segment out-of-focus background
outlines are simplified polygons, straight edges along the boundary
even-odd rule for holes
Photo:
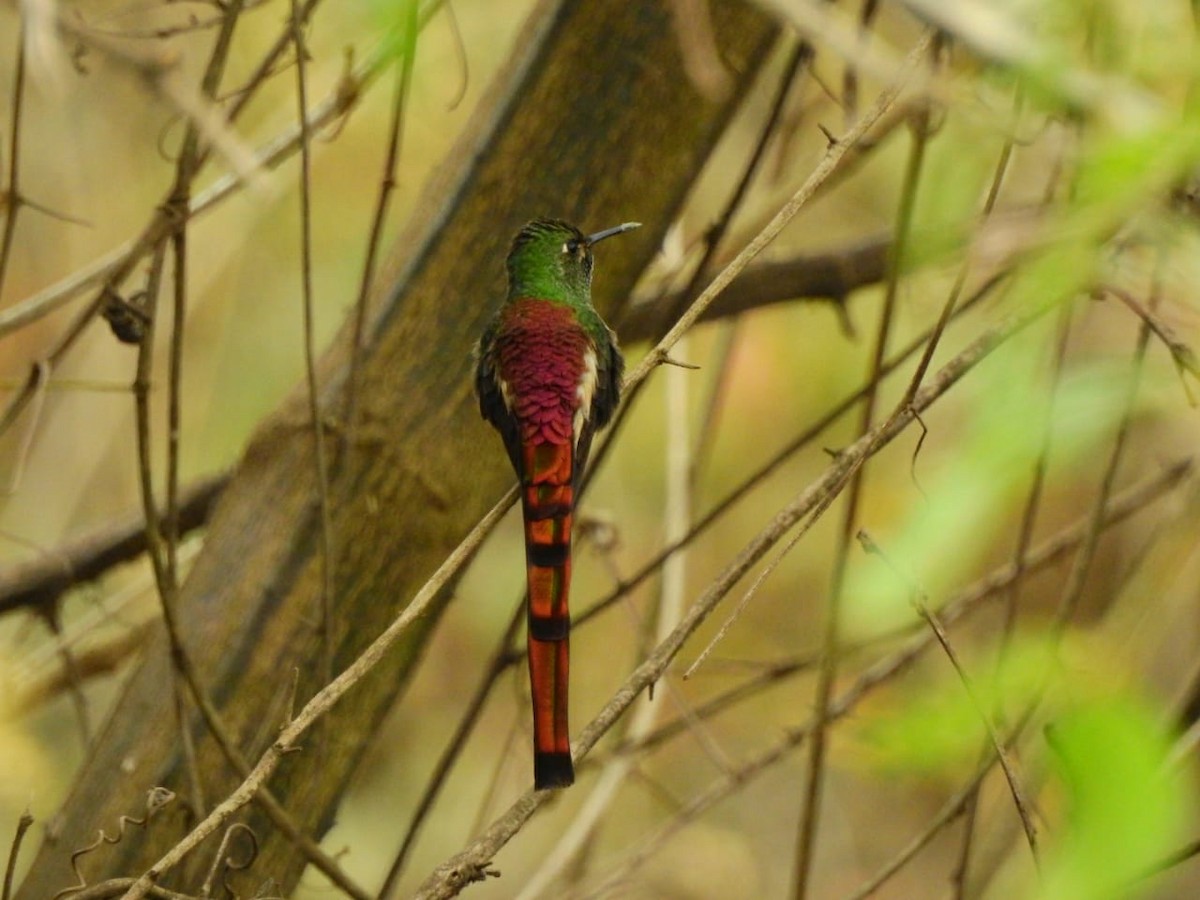
[[[1010,621],[1002,590],[947,630],[967,684],[936,643],[905,671],[881,670],[916,635],[929,637],[908,600],[937,608],[1013,560],[1039,459],[1045,463],[1031,532],[1033,546],[1089,519],[1120,433],[1125,437],[1111,492],[1144,486],[1196,452],[1197,255],[1187,174],[1200,152],[1194,101],[1196,26],[1187,2],[833,4],[781,3],[764,6],[815,37],[811,73],[799,76],[717,261],[728,261],[821,162],[831,136],[850,128],[922,33],[916,9],[951,30],[937,68],[920,65],[934,109],[928,123],[888,128],[848,176],[804,210],[764,254],[769,261],[848,249],[911,224],[909,257],[896,281],[889,356],[932,326],[967,262],[965,300],[992,274],[1013,265],[1019,273],[950,325],[933,358],[931,375],[982,333],[1078,287],[1078,297],[1017,333],[923,416],[924,441],[915,425],[867,463],[857,520],[883,552],[869,555],[853,540],[841,595],[844,645],[831,696],[881,677],[829,732],[811,896],[847,897],[879,872],[955,798],[989,749],[981,712],[1003,736],[1034,709],[1010,759],[1038,837],[1040,880],[1005,777],[993,766],[981,789],[876,896],[952,895],[968,821],[974,838],[966,896],[1010,896],[1190,895],[1200,878],[1195,862],[1137,880],[1196,837],[1195,720],[1200,583],[1196,486],[1186,479],[1137,499],[1126,522],[1102,532],[1069,616],[1058,613],[1079,574],[1070,552],[1025,578]],[[809,759],[807,745],[783,747],[814,710],[824,623],[842,538],[843,497],[758,585],[770,552],[686,646],[631,729],[683,722],[679,735],[638,756],[594,831],[544,895],[610,886],[621,897],[779,897],[791,890]],[[588,496],[585,514],[602,524],[577,542],[573,604],[582,612],[656,555],[677,521],[695,522],[867,378],[888,286],[885,278],[835,303],[795,300],[698,327],[672,355],[701,368],[655,373]],[[0,291],[0,312],[19,308],[137,236],[169,188],[183,130],[180,110],[117,56],[67,40],[28,40],[20,107],[13,103],[22,20],[15,3],[0,8],[0,185],[9,190],[15,136],[20,204],[0,206],[12,238]],[[232,467],[254,425],[304,378],[296,156],[198,218],[189,232],[190,293],[182,385],[182,482]],[[53,818],[159,607],[148,564],[134,561],[69,594],[56,626],[26,613],[0,616],[0,837],[29,809],[37,821],[25,854]],[[0,566],[15,566],[139,509],[133,383],[137,353],[96,319],[0,439]],[[512,514],[474,561],[424,657],[419,676],[375,737],[323,845],[369,891],[383,880],[434,765],[524,589],[520,524]],[[663,602],[692,603],[740,549],[859,435],[857,408],[785,461],[658,575],[574,633],[571,715],[586,723],[650,647]],[[532,3],[456,0],[420,33],[388,239],[419,210],[415,201],[507,57]],[[382,172],[391,100],[385,78],[311,143],[316,341],[322,347],[353,309]],[[521,662],[503,675],[415,847],[400,884],[403,895],[528,787],[528,682]],[[638,293],[640,301],[679,284],[752,153],[788,51],[779,47],[733,121]],[[197,84],[221,7],[217,3],[23,3],[26,35],[46,37],[35,17],[60,11],[177,63],[181,81]],[[387,35],[399,13],[384,3],[321,4],[307,32],[309,97],[322,98]],[[504,877],[470,889],[475,896],[516,897],[609,776],[582,769],[580,783],[538,814],[495,860]],[[86,293],[1,338],[0,380],[14,394],[90,299]],[[234,129],[252,152],[296,121],[295,78],[290,64],[270,79]],[[242,14],[224,84],[246,79],[290,11],[275,0]],[[897,407],[917,357],[881,383],[875,422]],[[990,226],[979,213],[1006,143],[1012,150]],[[150,396],[161,451],[167,327]],[[75,656],[110,662],[71,687],[62,646]],[[749,591],[744,610],[692,676],[681,677]],[[713,716],[696,711],[743,682],[760,686]],[[295,897],[337,896],[320,875],[307,874]],[[1144,364],[1134,364],[1142,310],[1153,311]],[[497,437],[479,425],[479,453],[502,453]],[[200,175],[200,191],[229,172],[220,159]],[[673,823],[678,830],[639,859],[642,843]],[[916,143],[926,143],[917,177],[910,175]],[[738,772],[776,745],[779,758]],[[204,537],[183,543],[185,565]],[[676,3],[698,17],[706,4]]]

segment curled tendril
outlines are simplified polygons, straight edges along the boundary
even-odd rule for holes
[[[118,828],[116,836],[109,836],[103,829],[99,830],[96,840],[92,843],[73,852],[70,858],[71,865],[75,875],[78,880],[78,884],[64,889],[55,894],[53,900],[84,891],[88,886],[87,880],[79,868],[79,859],[105,844],[114,845],[122,841],[128,825],[147,826],[152,817],[173,801],[176,796],[174,792],[164,787],[156,786],[146,793],[145,813],[141,818],[123,815],[118,820]]]

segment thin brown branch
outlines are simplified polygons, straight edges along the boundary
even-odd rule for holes
[[[143,86],[168,103],[187,119],[189,130],[205,141],[208,147],[221,155],[241,180],[253,181],[256,176],[252,155],[231,128],[230,123],[213,102],[214,91],[206,90],[204,84],[197,90],[186,80],[181,62],[177,55],[163,53],[158,47],[143,48],[130,41],[116,39],[89,27],[80,16],[60,13],[55,24],[63,35],[98,51],[131,71]],[[208,75],[223,70],[227,46],[223,47],[230,24],[240,13],[243,0],[226,0],[220,31],[210,58]]]
[[[1042,424],[1040,445],[1023,511],[1013,555],[1013,565],[1020,574],[1023,569],[1028,549],[1032,542],[1035,522],[1041,502],[1049,461],[1055,417],[1053,407],[1062,375],[1066,357],[1072,311],[1070,305],[1064,305],[1060,313],[1058,328],[1058,338],[1050,380],[1054,387],[1050,408]],[[952,881],[957,899],[962,900],[967,894],[968,874],[978,812],[979,794],[977,790],[969,797],[964,810],[963,838]],[[1004,619],[996,662],[996,673],[1000,671],[1016,628],[1022,580],[1018,578],[1004,594]],[[989,749],[985,744],[980,753],[985,755]],[[997,704],[996,715],[1002,714]]]
[[[743,498],[796,453],[814,440],[860,401],[868,389],[864,386],[846,397],[830,409],[814,423],[789,442],[716,504],[695,523],[687,535],[678,542],[669,543],[631,577],[621,582],[613,592],[582,613],[575,623],[577,627],[626,596],[661,567],[664,560],[702,534]],[[886,374],[892,373],[922,347],[932,333],[928,331],[918,337],[887,361],[884,368]],[[995,276],[977,289],[969,299],[956,310],[955,315],[960,315],[991,295],[992,291],[1003,282],[1004,276]]]
[[[311,174],[311,147],[306,115],[307,107],[307,52],[298,0],[291,0],[291,26],[296,58],[296,87],[299,125],[301,133],[299,179],[300,213],[300,261],[304,364],[310,425],[314,448],[313,456],[318,496],[321,585],[318,616],[321,647],[321,684],[326,684],[332,679],[334,664],[334,642],[335,544],[330,513],[329,473],[316,367],[313,279]]]
[[[98,578],[115,566],[133,560],[147,550],[144,512],[121,518],[51,549],[31,560],[0,572],[0,615],[20,608],[47,608],[58,602],[65,592]],[[227,473],[199,479],[180,494],[179,527],[181,535],[196,530],[206,523],[213,504],[227,481]]]
[[[468,702],[451,737],[448,741],[431,774],[425,781],[425,787],[416,806],[400,847],[378,893],[378,897],[384,900],[393,896],[409,855],[424,824],[448,778],[449,772],[465,748],[468,739],[478,722],[485,703],[492,689],[509,665],[510,651],[521,623],[525,617],[526,604],[523,594],[518,600],[508,624],[496,645],[475,691]]]
[[[91,265],[24,302],[0,313],[0,337],[51,312],[81,291],[103,282],[100,291],[75,318],[44,360],[34,364],[25,383],[9,400],[0,416],[0,433],[7,431],[21,414],[40,385],[43,375],[42,366],[55,366],[71,348],[95,315],[107,302],[107,292],[115,289],[129,276],[144,257],[155,252],[180,224],[180,216],[185,219],[241,187],[242,179],[235,175],[215,184],[192,209],[190,202],[181,210],[172,203],[175,187],[139,236]],[[239,95],[227,118],[231,124],[270,74],[277,58],[290,43],[290,24],[260,65],[249,87]],[[338,87],[327,102],[328,121],[343,114],[361,94],[361,90],[347,92]],[[265,154],[265,166],[273,165],[299,147],[299,135],[288,134],[281,146],[273,145]],[[207,149],[196,157],[193,174],[202,166],[207,157]],[[363,79],[377,71],[381,62],[374,58],[375,67],[366,67]],[[304,9],[307,16],[319,0],[309,0]],[[73,24],[64,20],[58,23],[69,30]],[[257,167],[260,159],[256,158],[250,162]],[[158,65],[151,59],[147,65]],[[213,128],[221,124],[209,122]]]
[[[69,895],[69,900],[109,900],[123,895],[134,884],[134,878],[110,878]],[[185,894],[153,885],[146,895],[157,900],[200,900],[193,895]]]
[[[984,707],[974,686],[948,636],[943,624],[936,614],[930,611],[927,596],[919,587],[903,576],[899,569],[866,531],[859,530],[858,538],[866,552],[878,556],[895,575],[904,579],[908,586],[910,603],[929,627],[954,669],[976,713],[985,727],[992,749],[1003,771],[1035,863],[1039,862],[1037,833],[1030,806],[1014,764],[1008,754],[996,730],[991,712]]]
[[[987,775],[999,758],[995,750],[990,749],[967,784],[946,801],[938,812],[929,820],[921,831],[869,880],[846,899],[849,900],[863,900],[873,894],[908,863],[942,831],[963,813],[973,797],[977,796]],[[1027,722],[1025,717],[1012,728],[1004,743],[996,741],[995,746],[1003,750],[1017,741]]]
[[[1149,868],[1143,875],[1142,879],[1151,878],[1192,859],[1200,854],[1200,839],[1196,839],[1172,852]]]
[[[1200,379],[1200,361],[1189,344],[1177,336],[1167,323],[1152,309],[1143,304],[1128,291],[1122,288],[1110,285],[1105,285],[1100,289],[1117,298],[1139,317],[1147,328],[1164,344],[1180,372],[1190,374],[1193,378]],[[1189,390],[1189,398],[1193,397]]]
[[[159,212],[138,237],[128,241],[53,285],[0,312],[0,338],[5,336],[55,311],[84,291],[103,283],[116,284],[122,282],[168,233],[175,224]],[[348,77],[356,89],[348,91],[340,84],[308,113],[309,130],[315,131],[346,115],[353,107],[386,64],[386,56],[377,49]],[[274,138],[261,146],[254,156],[254,168],[266,170],[275,168],[298,151],[300,143],[299,125],[291,125]],[[234,175],[227,175],[216,179],[210,186],[190,200],[187,216],[191,218],[209,211],[244,188],[244,183]],[[276,57],[269,55],[262,65],[263,72],[237,99],[248,101],[254,94],[254,88],[266,78],[268,60],[273,65]],[[242,107],[236,103],[230,113],[231,122]],[[308,7],[315,5],[316,0],[310,0]]]
[[[731,90],[731,79],[721,58],[716,42],[707,0],[669,0],[673,24],[685,72],[698,92],[710,102],[718,102]]]
[[[628,391],[645,379],[653,368],[660,364],[680,337],[692,327],[725,289],[779,234],[788,223],[805,207],[822,184],[834,174],[851,149],[865,136],[897,99],[907,76],[926,51],[929,40],[927,36],[910,54],[896,82],[883,91],[859,123],[836,144],[831,146],[805,182],[759,233],[721,272],[689,307],[652,351],[644,357],[626,379],[624,390]]]
[[[221,25],[224,17],[220,13],[202,18],[193,14],[188,15],[186,23],[178,25],[165,25],[153,28],[137,29],[122,29],[114,27],[103,27],[97,24],[105,19],[92,20],[89,26],[93,32],[115,38],[130,40],[145,40],[160,41],[165,38],[215,29]],[[243,7],[246,11],[265,6],[270,0],[246,0]],[[128,16],[136,16],[138,11],[136,5],[132,9],[118,11],[106,19],[117,19],[123,11]],[[211,4],[219,10],[223,7],[223,0]]]
[[[695,297],[704,283],[713,277],[709,267],[736,214],[742,206],[751,185],[761,169],[770,140],[778,125],[786,99],[802,69],[811,60],[813,53],[811,45],[802,41],[790,53],[777,83],[772,104],[760,129],[757,139],[740,177],[719,215],[704,235],[704,250],[693,274],[686,287],[675,295],[660,299],[655,305],[658,327],[662,330],[680,316]],[[623,334],[628,335],[631,322],[623,318],[621,325]]]
[[[182,331],[186,308],[186,211],[190,205],[190,185],[201,162],[197,131],[189,130],[177,168],[176,180],[167,205],[160,214],[162,221],[175,221],[169,211],[178,209],[177,228],[167,234],[175,248],[175,311],[171,348],[168,444],[168,514],[162,529],[154,513],[149,400],[155,316],[151,314],[140,348],[138,370],[134,388],[136,402],[140,484],[146,518],[145,527],[146,543],[162,602],[163,616],[174,666],[208,728],[234,770],[244,777],[251,770],[203,687],[183,641],[175,610],[178,585],[175,557],[180,527],[171,524],[172,499],[178,524],[178,495],[179,383],[182,373]],[[347,894],[360,899],[367,896],[311,838],[305,835],[265,787],[257,796],[264,811],[305,856]],[[227,10],[228,17],[204,77],[204,92],[214,94],[223,68],[241,0],[237,0]],[[158,243],[147,289],[148,301],[154,306],[162,271],[163,244]],[[195,802],[199,802],[199,774],[194,771],[192,779]],[[185,735],[189,734],[185,721],[180,721]]]
[[[137,879],[125,895],[125,900],[138,900],[146,896],[156,881],[173,868],[261,790],[286,754],[292,751],[299,737],[329,710],[372,668],[413,621],[426,612],[440,591],[460,570],[515,501],[517,492],[514,487],[486,514],[417,593],[403,611],[384,632],[380,634],[356,660],[313,697],[283,729],[240,786],[236,789],[187,835]]]
[[[960,266],[954,282],[940,312],[932,334],[913,375],[901,403],[907,403],[919,387],[932,361],[933,356],[964,288],[970,269],[970,259],[966,258]],[[1010,137],[1003,144],[980,215],[980,224],[986,222],[993,212],[1011,160],[1014,143]],[[1020,119],[1021,93],[1015,100],[1014,120]]]
[[[156,514],[150,427],[149,393],[153,369],[155,324],[160,310],[159,290],[166,244],[156,249],[152,274],[147,290],[148,318],[139,351],[135,385],[137,442],[139,453],[139,481],[146,518],[147,545],[152,562],[176,673],[176,713],[192,790],[192,805],[197,814],[204,814],[203,787],[187,722],[185,689],[197,697],[204,693],[183,644],[175,613],[179,588],[178,565],[179,525],[179,457],[181,434],[181,394],[183,339],[187,307],[187,210],[192,182],[198,167],[200,124],[192,120],[187,129],[169,198],[159,215],[176,225],[167,234],[173,260],[172,321],[168,368],[166,494],[166,512],[161,525]],[[202,77],[201,93],[207,98],[213,97],[225,66],[242,1],[232,0]]]
[[[705,311],[698,321],[705,322],[733,316],[773,304],[804,298],[823,300],[841,306],[852,291],[878,282],[885,276],[892,242],[890,235],[880,234],[855,240],[829,251],[798,255],[790,259],[761,262],[746,268]],[[682,291],[653,301],[633,303],[622,320],[620,330],[623,340],[634,341],[651,337],[660,306],[670,306],[687,296]]]
[[[1134,350],[1118,425],[1091,512],[1091,525],[1068,574],[1055,615],[1054,630],[1060,636],[1068,624],[1082,596],[1088,574],[1098,546],[1101,528],[1102,512],[1115,483],[1117,469],[1121,461],[1132,420],[1137,393],[1139,389],[1144,360],[1152,331],[1150,324],[1143,319]],[[1159,279],[1160,273],[1156,270],[1150,305],[1151,310],[1156,306],[1161,285]]]
[[[22,683],[14,690],[9,709],[16,715],[27,714],[73,686],[76,677],[81,681],[114,673],[143,645],[153,624],[151,621],[144,621],[104,639],[91,643],[77,651],[71,651],[73,672],[64,665]]]
[[[997,569],[963,589],[939,608],[938,614],[944,625],[949,626],[965,617],[999,594],[1012,592],[1025,578],[1059,563],[1077,548],[1086,529],[1087,521],[1081,520],[1031,549],[1027,549],[1023,557]],[[1175,488],[1191,473],[1191,461],[1185,460],[1125,490],[1112,500],[1105,514],[1105,528],[1118,524]],[[820,662],[816,655],[774,663],[756,676],[710,699],[695,710],[696,718],[706,719],[775,684],[811,669]],[[631,745],[617,744],[611,753],[639,753],[658,746],[687,730],[688,722],[681,719],[668,723],[639,743]],[[891,664],[871,666],[872,677],[861,676],[852,695],[856,704],[873,688],[895,676],[900,669]],[[910,634],[920,626],[913,624],[858,644],[844,644],[841,649],[844,656],[860,652],[869,646]],[[914,661],[913,647],[928,648],[931,639],[926,632],[915,644],[897,652],[892,659],[901,661],[901,668]],[[590,756],[584,766],[594,761]]]
[[[758,138],[738,181],[720,213],[703,238],[704,247],[700,259],[684,289],[674,294],[660,295],[656,302],[623,306],[616,328],[625,340],[633,340],[641,336],[658,342],[664,333],[697,298],[702,284],[713,279],[717,273],[709,272],[709,266],[761,167],[770,138],[777,128],[784,103],[804,63],[812,57],[811,45],[804,43],[797,46],[785,64],[771,109],[759,132]],[[605,438],[594,455],[581,490],[585,493],[595,474],[605,462],[639,397],[644,381],[629,383],[623,391],[623,400]],[[643,317],[641,322],[636,321],[639,311]],[[644,329],[645,335],[639,335],[639,328]]]
[[[417,19],[417,0],[406,0],[407,4],[403,17],[404,25],[398,39],[398,49],[403,55],[396,72],[387,150],[385,156],[381,181],[370,231],[355,309],[351,354],[346,384],[345,419],[348,428],[353,426],[356,409],[356,398],[362,346],[365,337],[369,308],[369,299],[372,294],[383,233],[398,177],[398,166],[403,140],[405,112],[411,87],[417,34],[421,26]]]
[[[3,234],[0,240],[0,297],[2,297],[15,236],[17,220],[24,201],[19,182],[21,134],[26,70],[25,36],[21,28],[15,30],[17,45],[16,49],[12,90],[12,108],[9,131],[7,183],[0,192],[0,213],[6,214]]]
[[[870,110],[840,141],[831,144],[820,161],[802,185],[757,234],[708,285],[652,349],[626,377],[622,390],[623,401],[611,426],[608,438],[599,447],[589,471],[594,472],[606,457],[614,435],[640,392],[641,386],[653,368],[665,363],[674,344],[701,319],[721,294],[779,234],[794,217],[819,194],[835,175],[858,160],[861,146],[874,126],[882,120],[895,105],[906,82],[929,41],[928,35],[908,56],[893,82],[880,93]]]

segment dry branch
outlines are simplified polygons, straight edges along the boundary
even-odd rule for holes
[[[0,615],[20,608],[48,609],[68,590],[98,578],[113,567],[136,558],[146,550],[145,520],[141,514],[135,514],[114,523],[108,524],[50,550],[35,559],[0,572]],[[226,475],[216,475],[196,482],[181,495],[179,527],[182,535],[200,527],[206,522],[213,503],[226,482]]]

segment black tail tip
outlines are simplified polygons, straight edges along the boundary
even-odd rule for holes
[[[539,790],[558,789],[570,786],[574,781],[574,772],[571,757],[568,752],[534,752],[534,763],[535,788]]]

